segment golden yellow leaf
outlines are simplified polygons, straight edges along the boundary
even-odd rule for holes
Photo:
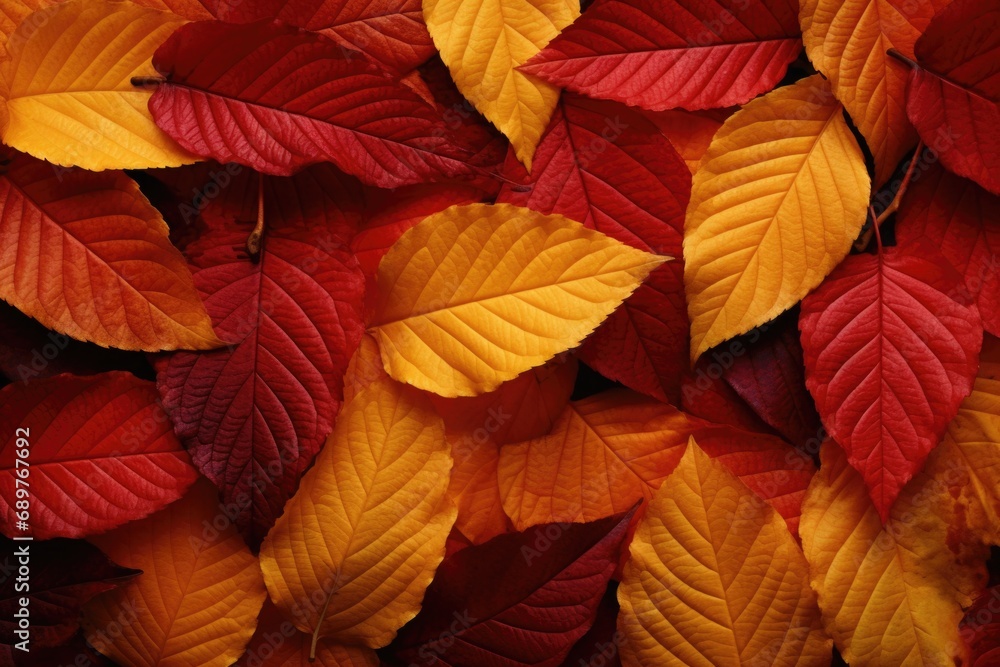
[[[842,109],[821,77],[815,75],[756,99],[729,118],[715,135],[695,177],[684,231],[685,282],[691,326],[692,360],[715,345],[769,321],[801,300],[846,256],[865,221],[871,188],[861,151],[842,115]]]
[[[264,542],[261,551],[261,567],[272,600],[302,631],[337,642],[378,648],[389,643],[398,629],[419,612],[421,599],[445,553],[445,542],[457,514],[445,497],[452,462],[442,423],[425,396],[385,377],[362,390],[343,408],[332,435]]]
[[[515,69],[536,54],[580,15],[580,0],[423,0],[424,17],[430,34],[458,88],[468,100],[510,140],[520,161],[530,171],[532,157],[558,101],[560,89]]]
[[[814,667],[829,664],[832,644],[821,628],[815,596],[809,587],[807,562],[779,515],[715,460],[710,459],[692,439],[679,465],[655,494],[631,544],[618,595],[621,608],[617,626],[627,640],[621,656],[624,667],[664,665],[747,667],[753,665]]]
[[[948,427],[943,440],[927,459],[927,473],[947,486],[960,489],[972,497],[972,507],[966,520],[971,528],[984,533],[985,540],[1000,545],[1000,340],[987,335],[983,340],[983,349],[979,359],[979,370],[971,393],[962,403]]]
[[[908,484],[896,502],[885,528],[858,472],[849,465],[842,449],[830,440],[821,448],[822,464],[807,493],[800,528],[805,554],[810,566],[812,587],[816,590],[825,626],[843,656],[854,667],[907,667],[953,665],[963,651],[958,624],[977,587],[978,568],[968,564],[975,559],[957,559],[948,546],[952,502],[946,486],[922,473]]]
[[[0,135],[9,146],[56,164],[94,170],[162,167],[189,164],[196,160],[156,126],[146,105],[153,91],[132,86],[132,77],[157,76],[150,62],[154,50],[185,22],[175,15],[122,2],[99,0],[77,0],[41,9],[24,20],[39,26],[25,38],[10,42],[10,59],[0,64],[0,97],[7,100],[7,115],[0,117]]]
[[[668,259],[634,249],[560,215],[545,215],[510,204],[454,206],[430,216],[405,233],[384,257],[378,269],[379,294],[371,329],[378,341],[386,371],[396,379],[447,397],[474,395],[488,391],[576,345],[632,293],[649,272]]]
[[[806,51],[814,66],[828,78],[837,97],[844,105],[872,151],[876,165],[876,186],[885,183],[906,151],[916,143],[916,133],[906,116],[905,97],[909,68],[887,56],[887,49],[894,48],[912,59],[914,43],[936,13],[952,0],[801,0],[800,19]]]
[[[84,609],[83,622],[88,642],[101,652],[127,667],[229,667],[240,657],[253,634],[266,594],[258,563],[219,504],[217,489],[203,479],[189,490],[188,495],[159,512],[99,536],[88,538],[118,563],[144,572],[128,583],[93,599]]]

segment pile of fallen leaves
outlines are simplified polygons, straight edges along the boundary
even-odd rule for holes
[[[509,0],[0,0],[0,385],[0,664],[51,667],[528,667],[698,667],[1000,665],[1000,568],[989,547],[1000,542],[1000,194],[1000,4],[988,0],[593,0]]]

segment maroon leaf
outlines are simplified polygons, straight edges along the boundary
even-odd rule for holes
[[[614,100],[656,111],[679,107],[694,110],[742,104],[777,85],[801,48],[797,1],[784,0],[597,0],[579,19],[520,69],[551,83],[589,96]]]
[[[634,247],[676,258],[655,270],[622,306],[584,344],[579,352],[582,360],[607,377],[661,400],[679,400],[681,376],[688,366],[688,323],[684,298],[682,248],[684,214],[690,192],[691,174],[670,143],[648,119],[618,104],[565,95],[536,153],[530,178],[511,152],[505,166],[506,175],[520,186],[505,185],[497,199],[547,213],[560,213]]]
[[[255,198],[258,175],[247,173],[235,179],[228,192],[204,209],[210,231],[185,249],[197,284],[220,336],[234,344],[208,354],[172,354],[162,366],[157,382],[176,429],[197,467],[219,487],[227,504],[235,507],[236,523],[250,545],[257,546],[296,488],[299,480],[332,428],[343,395],[343,374],[362,334],[361,312],[365,282],[357,262],[346,249],[355,216],[337,209],[346,201],[344,178],[329,166],[316,166],[291,179],[265,178],[262,187],[266,225],[259,261],[251,261],[244,247],[253,222],[247,220],[249,203],[237,193],[251,191]]]
[[[420,614],[402,629],[387,651],[401,662],[433,666],[477,665],[483,667],[556,667],[592,625],[610,577],[614,571],[633,511],[589,523],[540,525],[523,532],[503,534],[481,545],[467,547],[445,559],[427,591]]]
[[[375,64],[323,36],[269,21],[238,25],[207,21],[184,25],[156,51],[152,63],[166,78],[150,99],[149,107],[158,125],[189,151],[224,162],[238,162],[266,174],[289,175],[309,164],[328,161],[369,184],[385,187],[474,173],[463,160],[469,153],[450,144],[438,110]]]
[[[1000,208],[1000,197],[990,194],[971,181],[950,174],[936,164],[909,185],[896,216],[896,235],[900,247],[910,248],[928,241],[935,245],[964,277],[968,296],[977,303],[985,329],[994,335],[1000,335],[1000,303],[996,298],[1000,291],[1000,218],[996,215]]]
[[[929,245],[916,252],[895,248],[846,258],[827,278],[821,286],[803,301],[800,322],[805,359],[807,384],[829,434],[847,451],[849,461],[862,475],[884,522],[903,485],[921,469],[929,452],[937,445],[963,398],[971,392],[984,332],[976,308],[955,300],[963,288],[961,276]]]
[[[28,598],[28,646],[31,652],[60,645],[70,640],[80,627],[80,612],[82,605],[98,594],[112,589],[142,572],[117,565],[96,547],[83,540],[56,539],[46,542],[20,542],[0,537],[4,559],[0,564],[0,630],[4,639],[0,643],[0,656],[13,652],[11,640],[18,643],[23,638],[15,635],[19,622],[14,615],[21,607],[20,598]],[[19,569],[22,564],[26,565],[27,576],[22,576]]]
[[[1000,663],[1000,586],[994,586],[985,591],[968,610],[961,624],[961,633],[969,647],[971,655],[970,667],[994,667]]]
[[[758,416],[723,378],[724,370],[712,357],[710,353],[701,357],[692,371],[685,376],[682,385],[682,406],[684,411],[713,423],[730,425],[749,431],[776,435],[775,431],[762,421]]]

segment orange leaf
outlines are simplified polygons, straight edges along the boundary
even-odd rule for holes
[[[85,607],[83,623],[90,644],[119,663],[133,667],[229,667],[242,654],[255,629],[257,617],[266,596],[257,560],[252,556],[217,499],[217,490],[205,480],[195,485],[184,498],[152,516],[90,539],[115,561],[142,570],[143,574],[121,587],[98,596]]]

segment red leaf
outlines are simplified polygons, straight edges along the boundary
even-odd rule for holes
[[[801,446],[813,441],[817,450],[823,437],[820,433],[821,424],[812,399],[806,388],[802,349],[799,339],[795,314],[790,313],[739,339],[732,341],[709,354],[714,359],[729,354],[725,379],[762,420],[794,444]]]
[[[428,589],[419,615],[402,629],[388,650],[403,664],[414,663],[428,666],[475,665],[482,667],[556,667],[592,625],[609,580],[614,571],[633,511],[588,523],[538,525],[524,532],[503,534],[482,545],[466,547],[445,559]]]
[[[277,18],[286,23],[316,32],[321,32],[347,49],[359,51],[396,71],[404,72],[421,64],[436,52],[423,20],[420,0],[298,0],[291,2],[284,0],[210,0],[218,5],[212,12],[218,19],[232,23],[247,23],[262,19]]]
[[[607,377],[661,400],[679,400],[680,378],[688,366],[688,322],[684,298],[682,248],[684,215],[692,181],[687,167],[655,125],[641,115],[618,104],[565,95],[535,155],[530,178],[511,151],[504,169],[509,178],[524,185],[503,187],[497,201],[513,203],[545,213],[560,213],[639,249],[667,255],[676,258],[655,270],[622,306],[585,341],[579,353],[582,360]]]
[[[30,616],[30,648],[32,653],[39,649],[58,646],[69,640],[79,630],[81,606],[98,594],[111,589],[137,575],[142,571],[118,566],[96,547],[83,540],[58,539],[37,543],[21,542],[0,538],[4,553],[12,554],[15,562],[21,563],[19,553],[27,553],[30,565],[29,589],[16,589],[17,577],[7,575],[0,583],[0,629],[4,638],[0,646],[0,656],[12,650],[8,640],[18,641],[14,634],[17,624],[14,614],[20,607],[19,598],[27,597]]]
[[[902,247],[909,248],[929,241],[938,248],[964,278],[968,296],[977,303],[985,329],[994,335],[1000,335],[1000,305],[996,297],[1000,290],[1000,220],[996,217],[1000,208],[1000,198],[987,192],[971,181],[950,174],[939,165],[935,165],[910,184],[896,217],[896,233],[898,244]]]
[[[170,422],[158,400],[154,384],[123,372],[111,372],[89,377],[62,375],[26,384],[12,384],[0,390],[0,484],[0,508],[5,536],[31,535],[40,540],[55,537],[80,537],[103,532],[132,520],[142,518],[179,498],[198,476],[170,428]],[[29,451],[31,506],[28,532],[17,529],[15,504],[18,474],[15,462],[18,438],[26,437]],[[30,429],[27,435],[17,429]]]
[[[532,369],[501,385],[497,390],[472,397],[446,398],[431,394],[431,399],[435,408],[444,420],[447,428],[470,439],[470,447],[489,441],[499,445],[521,441],[547,434],[570,398],[577,375],[577,364],[574,358],[553,359],[548,364]]]
[[[983,333],[978,311],[955,300],[962,287],[962,277],[929,245],[918,252],[905,253],[899,248],[889,248],[876,255],[850,255],[827,278],[821,286],[803,301],[800,322],[805,359],[807,384],[829,434],[843,447],[852,466],[861,473],[884,522],[903,485],[921,469],[929,452],[937,445],[963,398],[970,393],[977,368]]]
[[[562,664],[562,667],[621,667],[620,647],[625,637],[617,631],[617,618],[619,610],[617,599],[617,586],[613,583],[603,597],[597,611],[595,622],[588,632],[574,646]]]
[[[158,125],[188,150],[224,162],[237,162],[271,175],[289,175],[309,164],[328,161],[369,184],[385,188],[474,172],[461,158],[464,154],[445,138],[447,132],[436,109],[371,62],[323,36],[269,21],[238,25],[207,21],[183,25],[156,51],[152,64],[167,78],[150,98],[149,107]]]
[[[777,435],[775,431],[763,422],[760,418],[722,377],[724,369],[708,355],[703,355],[690,373],[685,376],[682,385],[682,406],[685,411],[713,423],[731,425],[747,431]]]
[[[797,1],[778,0],[598,0],[576,21],[543,50],[519,69],[556,85],[593,97],[618,100],[629,105],[657,111],[679,107],[692,110],[739,105],[776,86],[801,49]]]
[[[967,611],[961,625],[961,634],[970,648],[970,667],[994,667],[1000,663],[1000,586],[995,586],[986,590]]]
[[[906,102],[907,115],[923,141],[937,151],[943,164],[954,173],[972,179],[994,194],[1000,194],[1000,7],[992,0],[957,0],[936,15],[915,45],[916,63],[911,71]]]
[[[205,210],[210,231],[186,249],[196,284],[221,335],[235,344],[205,355],[173,354],[160,370],[158,384],[177,431],[197,467],[219,487],[227,504],[236,505],[236,523],[249,543],[257,546],[296,488],[299,480],[332,428],[343,394],[343,374],[362,334],[361,309],[365,282],[356,261],[345,248],[350,223],[337,208],[342,178],[329,166],[316,166],[291,179],[265,179],[263,185],[266,228],[259,262],[249,260],[244,246],[252,223],[241,224],[241,196],[218,200]],[[258,178],[249,173],[229,187],[238,194]]]

